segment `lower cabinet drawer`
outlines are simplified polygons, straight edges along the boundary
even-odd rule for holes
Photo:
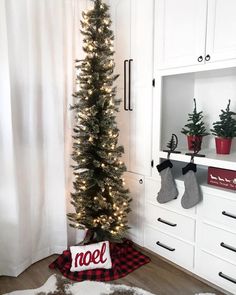
[[[149,224],[157,229],[168,233],[177,237],[181,238],[190,242],[194,242],[195,232],[195,220],[192,218],[181,215],[176,213],[148,203],[146,205],[145,219],[145,223]]]
[[[200,242],[200,248],[218,256],[222,258],[227,260],[236,265],[236,234],[217,228],[207,224],[202,224],[201,237],[199,240]]]
[[[198,274],[204,278],[219,286],[224,289],[234,294],[236,294],[236,266],[232,264],[218,258],[203,251],[200,252],[198,263],[197,261]]]
[[[218,224],[223,226],[235,232],[236,232],[236,199],[235,201],[228,199],[221,198],[216,196],[212,195],[205,194],[204,197],[203,208],[203,212],[202,212],[204,219]]]
[[[145,247],[168,259],[173,262],[182,266],[190,270],[193,268],[194,252],[194,246],[174,238],[160,231],[154,229],[146,225],[144,233],[145,237],[144,239]]]

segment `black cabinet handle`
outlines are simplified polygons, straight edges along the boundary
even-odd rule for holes
[[[198,62],[202,62],[203,60],[203,56],[199,56],[198,58]]]
[[[218,275],[223,278],[235,284],[236,284],[236,280],[233,278],[229,277],[229,276],[224,274],[221,272],[220,271]]]
[[[208,61],[209,61],[211,57],[210,56],[209,54],[205,56],[205,60]]]
[[[173,223],[172,223],[162,219],[163,218],[158,218],[157,221],[165,224],[169,226],[174,227],[178,225]]]
[[[126,111],[130,110],[126,107],[127,103],[127,98],[126,94],[127,96],[126,81],[126,71],[127,73],[126,69],[126,65],[128,61],[129,60],[124,60],[124,110]]]
[[[220,246],[234,252],[236,252],[236,248],[233,247],[224,243],[225,242],[221,242]]]
[[[167,250],[172,252],[175,251],[175,248],[172,248],[158,241],[157,240],[156,244],[161,247],[167,249]]]
[[[131,109],[131,63],[133,60],[134,59],[129,59],[129,92],[128,90],[129,94],[129,100],[128,107],[129,111],[131,111],[134,109]]]
[[[140,184],[143,184],[143,180],[141,178],[139,181]]]
[[[236,219],[236,215],[231,214],[226,212],[227,211],[222,211],[222,215],[224,215],[231,218]]]

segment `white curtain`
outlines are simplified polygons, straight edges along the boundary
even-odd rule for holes
[[[0,173],[0,275],[16,276],[34,262],[55,253],[60,253],[68,246],[68,229],[66,211],[71,181],[69,167],[69,155],[71,143],[70,121],[68,112],[73,86],[74,59],[78,56],[76,46],[81,47],[79,36],[79,17],[81,0],[0,0]]]

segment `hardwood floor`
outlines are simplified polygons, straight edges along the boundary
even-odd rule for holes
[[[113,282],[113,283],[122,284],[139,287],[147,290],[155,294],[162,295],[193,295],[196,293],[214,293],[217,295],[222,295],[227,293],[222,293],[214,289],[200,281],[176,268],[155,255],[141,250],[151,258],[151,262],[123,278]],[[36,288],[40,287],[55,271],[49,270],[48,265],[58,256],[54,255],[34,264],[19,276],[16,278],[8,277],[4,276],[0,277],[0,294],[2,294],[16,290]]]

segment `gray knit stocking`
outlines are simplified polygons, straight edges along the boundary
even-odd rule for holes
[[[183,169],[184,179],[185,191],[183,196],[181,200],[182,207],[186,209],[192,208],[196,205],[202,200],[202,196],[200,188],[196,178],[196,173],[195,175],[196,169],[196,165],[192,163],[190,163],[185,167]]]
[[[161,178],[161,188],[159,192],[157,197],[157,201],[160,203],[165,203],[177,198],[178,194],[178,190],[177,190],[175,181],[172,174],[171,168],[173,167],[172,163],[168,160],[165,161],[159,165],[157,165],[157,168],[160,174]]]

